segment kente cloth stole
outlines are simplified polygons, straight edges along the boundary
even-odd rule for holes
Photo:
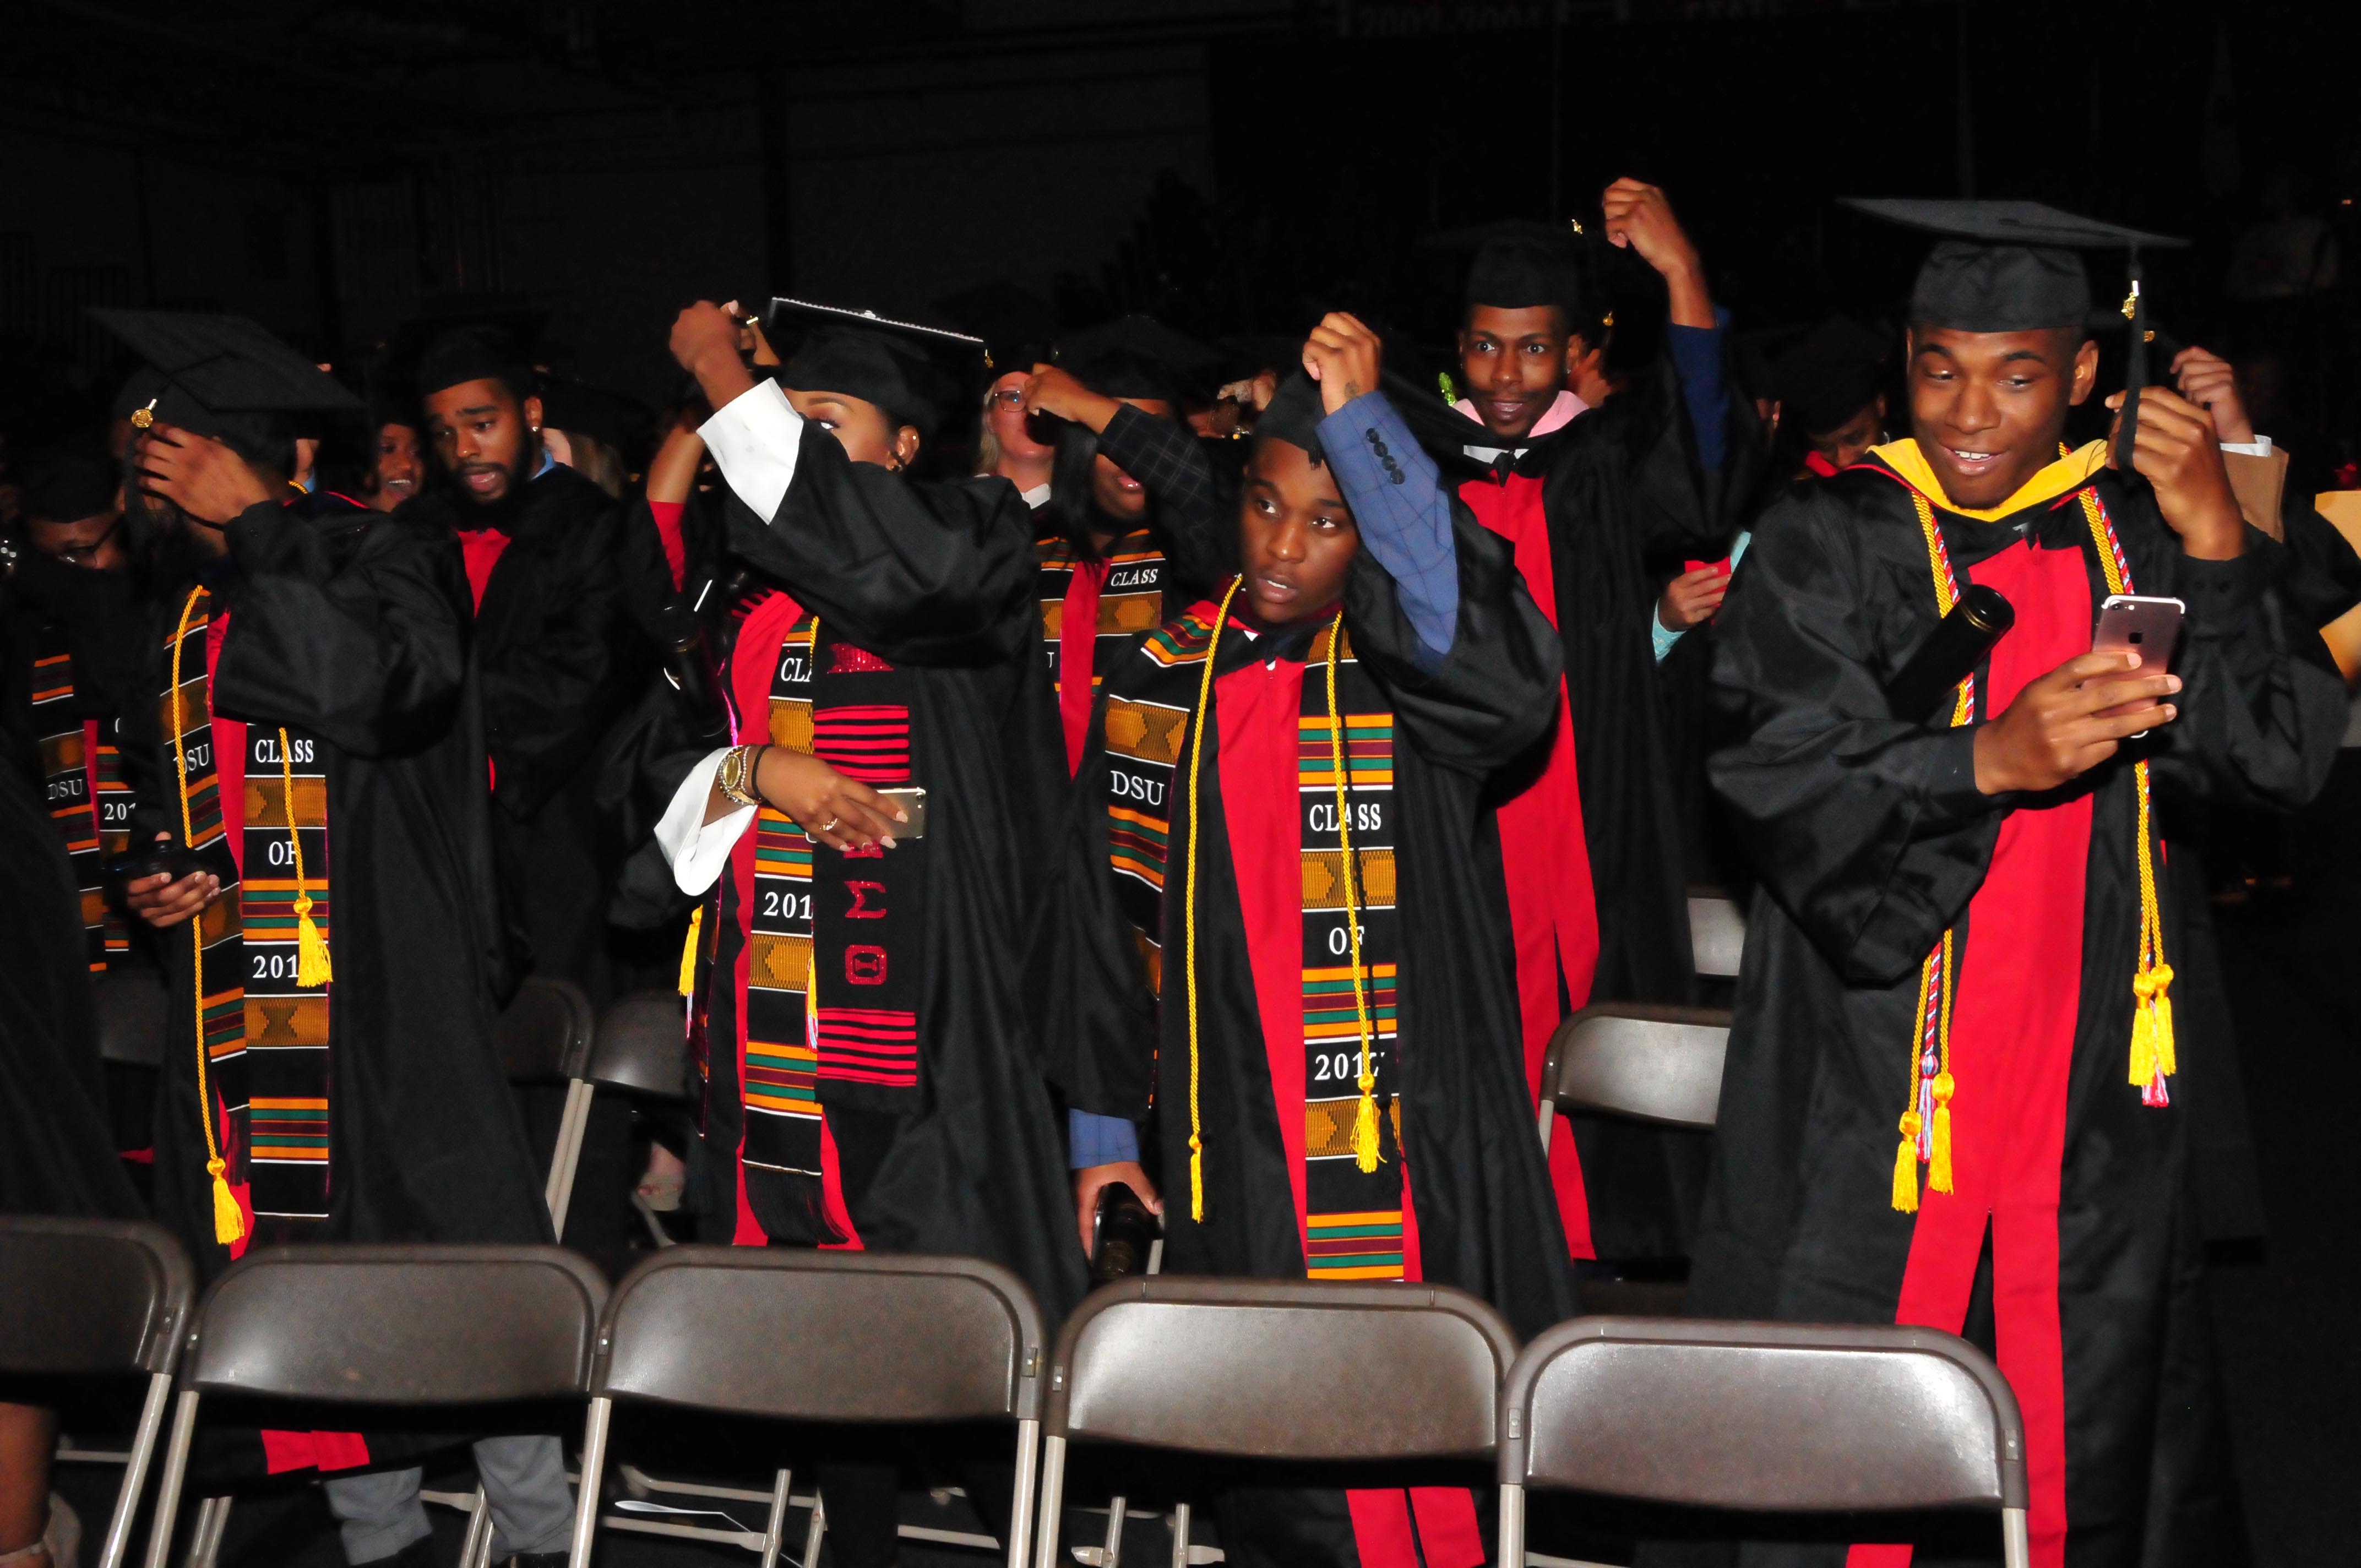
[[[1341,632],[1341,618],[1317,631],[1307,652],[1294,743],[1301,864],[1304,1213],[1308,1276],[1326,1279],[1402,1278],[1404,1265],[1400,1113],[1393,1058],[1398,968],[1394,851],[1389,837],[1393,772],[1393,717]],[[1108,697],[1105,709],[1110,863],[1150,989],[1162,998],[1164,899],[1173,791],[1189,793],[1193,823],[1202,781],[1191,737],[1211,700],[1216,606],[1201,603],[1147,639]],[[1184,946],[1191,1033],[1192,1212],[1202,1219],[1202,1152],[1196,1100],[1198,1006],[1193,965]],[[1257,656],[1253,639],[1231,620],[1219,663],[1238,668]],[[1191,831],[1184,881],[1194,905],[1196,832]],[[1182,942],[1193,943],[1196,910],[1184,911]]]
[[[1927,1189],[1948,1193],[1954,1190],[1949,1103],[1957,1087],[1951,1070],[1950,1024],[1963,945],[1954,929],[1947,929],[1921,964],[1911,1044],[1910,1098],[1900,1118],[1890,1201],[1894,1210],[1915,1213],[1920,1206],[1918,1166],[1927,1166]],[[2149,763],[2144,759],[2134,762],[2137,806],[2136,854],[2140,885],[2141,919],[2127,1079],[2149,1108],[2169,1104],[2169,1079],[2177,1070],[2169,988],[2174,972],[2165,960],[2159,891],[2155,868],[2158,844],[2151,807]],[[2111,521],[2092,485],[2073,492],[2085,519],[2110,594],[2134,593],[2130,570]],[[1948,615],[1960,598],[1959,585],[1932,503],[1914,486],[1908,486],[1927,554],[1938,614]],[[1958,685],[1949,719],[1951,729],[1974,722],[1980,707],[1976,676],[1971,671]]]
[[[102,864],[127,849],[130,793],[122,777],[118,749],[106,742],[104,726],[78,716],[73,661],[62,628],[49,624],[42,629],[32,672],[31,707],[43,773],[46,806],[65,843],[78,892],[89,969],[94,974],[128,951],[128,934],[121,915],[107,906],[103,883]]]
[[[1045,640],[1070,774],[1079,770],[1084,753],[1095,695],[1105,671],[1134,636],[1152,630],[1162,621],[1164,559],[1148,530],[1137,530],[1115,542],[1106,557],[1082,560],[1071,543],[1058,537],[1038,542]],[[1066,671],[1088,663],[1090,679],[1067,682]]]
[[[178,680],[161,697],[164,729],[177,778],[183,839],[222,882],[221,896],[189,924],[195,971],[201,1097],[212,1080],[205,1139],[216,1179],[216,1233],[225,1244],[238,1238],[223,1180],[246,1183],[243,1206],[255,1217],[313,1223],[328,1215],[331,899],[325,755],[317,738],[297,727],[214,720],[206,658],[212,596],[200,587],[191,593],[166,653]],[[245,877],[226,839],[215,745],[239,743],[245,759],[241,806]]]
[[[926,863],[923,839],[903,839],[894,850],[827,851],[785,815],[766,805],[755,814],[753,898],[746,911],[747,975],[741,1089],[746,1115],[743,1157],[750,1200],[773,1239],[822,1243],[846,1239],[826,1217],[822,1149],[826,1104],[907,1114],[922,1103],[917,1044]],[[828,636],[816,616],[799,616],[782,641],[771,686],[766,730],[771,744],[821,758],[847,776],[880,789],[909,786],[914,781],[910,718],[911,675],[849,642]]]

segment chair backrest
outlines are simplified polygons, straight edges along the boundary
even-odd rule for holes
[[[69,1375],[171,1371],[196,1288],[192,1266],[170,1234],[152,1223],[0,1215],[0,1371],[21,1375]]]
[[[1046,1433],[1243,1457],[1340,1461],[1482,1456],[1493,1448],[1498,1388],[1516,1350],[1512,1331],[1490,1307],[1470,1295],[1436,1285],[1352,1285],[1155,1276],[1126,1279],[1094,1291],[1065,1322],[1053,1358],[1045,1416]]]
[[[529,976],[495,1023],[494,1035],[508,1078],[517,1083],[560,1081],[584,1076],[594,1033],[595,1013],[586,994],[575,983],[556,977]]]
[[[1975,1507],[2024,1508],[2026,1497],[2022,1418],[1999,1368],[1963,1340],[1937,1331],[1901,1327],[1708,1321],[1600,1316],[1568,1321],[1538,1336],[1519,1356],[1504,1387],[1499,1468],[1502,1483],[1678,1505],[1786,1513]]]
[[[1709,1129],[1715,1125],[1730,1020],[1728,1011],[1664,1004],[1612,1003],[1585,1008],[1560,1025],[1551,1043],[1543,1078],[1544,1094],[1562,1108],[1596,1112],[1674,1126]]]
[[[92,980],[98,1029],[100,1056],[106,1062],[153,1069],[161,1066],[167,1033],[167,993],[159,972],[137,965],[112,967]]]
[[[1693,894],[1687,898],[1695,970],[1704,977],[1734,978],[1741,972],[1746,927],[1744,913],[1736,903],[1720,894]]]
[[[584,1258],[556,1246],[414,1245],[312,1245],[253,1252],[217,1278],[201,1301],[180,1379],[184,1389],[337,1403],[465,1405],[579,1395],[588,1370],[608,1287]]]
[[[672,991],[644,991],[626,994],[610,1003],[599,1017],[585,1076],[593,1082],[635,1093],[675,1099],[686,1098],[689,1058],[684,999]]]
[[[589,1389],[593,1395],[785,1420],[906,1421],[1038,1418],[1045,1339],[1040,1311],[1026,1285],[1005,1267],[974,1258],[682,1245],[648,1256],[618,1283],[605,1314]]]

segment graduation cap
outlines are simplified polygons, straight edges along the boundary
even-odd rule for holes
[[[115,413],[143,431],[159,421],[221,440],[250,459],[286,467],[296,419],[359,411],[361,400],[291,346],[247,317],[192,313],[93,308],[91,316],[145,361],[116,400]]]
[[[1129,314],[1068,335],[1058,345],[1053,360],[1093,390],[1108,397],[1159,400],[1175,404],[1204,399],[1213,389],[1207,384],[1222,367],[1222,354],[1145,314]]]
[[[423,398],[472,381],[500,380],[522,398],[538,394],[539,379],[531,362],[510,330],[495,323],[471,323],[447,328],[425,343],[417,360],[413,378],[417,392]]]
[[[2081,330],[2092,306],[2090,286],[2080,250],[2122,250],[2127,255],[2129,291],[2121,310],[2131,326],[2125,394],[2118,436],[2116,465],[2129,472],[2140,390],[2146,383],[2149,333],[2142,288],[2141,249],[2185,247],[2184,240],[2081,217],[2035,202],[1844,198],[1843,204],[1890,223],[1945,236],[1929,254],[1914,286],[1910,307],[1911,322],[1982,334],[2066,328]]]
[[[976,400],[988,360],[984,343],[978,337],[842,308],[774,296],[763,314],[764,335],[786,361],[779,378],[787,386],[807,392],[833,391],[877,405],[897,422],[916,426],[923,440],[931,440],[955,411],[964,411]]]
[[[1429,249],[1470,256],[1463,299],[1465,307],[1482,305],[1511,310],[1549,304],[1564,311],[1577,333],[1589,339],[1596,326],[1613,326],[1613,315],[1605,274],[1621,253],[1605,247],[1600,224],[1583,225],[1578,219],[1549,224],[1529,219],[1507,219],[1433,235],[1421,243]]]
[[[1840,427],[1876,398],[1883,383],[1886,342],[1861,323],[1840,315],[1821,322],[1784,352],[1770,366],[1771,380],[1786,418],[1807,435],[1825,434]]]
[[[1315,464],[1325,464],[1324,451],[1317,433],[1327,413],[1317,384],[1300,367],[1281,379],[1270,403],[1256,418],[1253,433],[1257,439],[1276,438],[1302,449]]]

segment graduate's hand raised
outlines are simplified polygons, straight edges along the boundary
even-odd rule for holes
[[[908,822],[907,812],[869,787],[840,773],[821,759],[773,745],[759,754],[755,789],[765,801],[800,825],[816,842],[839,850],[881,844],[889,849],[896,846],[893,829]]]
[[[141,489],[174,503],[186,516],[217,529],[252,507],[273,499],[272,489],[238,454],[221,442],[159,422],[137,441],[135,460],[142,477]]]
[[[2180,396],[2205,410],[2213,422],[2216,436],[2224,444],[2245,444],[2253,443],[2257,436],[2237,384],[2235,368],[2228,360],[2193,345],[2176,355],[2170,365]]]
[[[1124,405],[1118,400],[1092,391],[1069,372],[1055,366],[1037,363],[1023,390],[1023,404],[1027,414],[1043,413],[1085,426],[1095,433],[1103,433]]]
[[[2122,740],[2173,721],[2178,707],[2161,699],[2182,689],[2181,678],[2165,673],[2139,674],[2137,655],[2119,650],[2082,654],[2026,685],[2000,718],[1978,728],[1973,740],[1975,785],[1984,795],[2048,791],[2081,774],[2114,755]]]
[[[670,334],[669,347],[677,363],[697,379],[711,407],[719,409],[752,387],[752,378],[739,353],[741,323],[730,310],[708,301],[700,301],[681,310]]]
[[[1092,1249],[1094,1212],[1101,1190],[1115,1183],[1127,1184],[1151,1212],[1160,1216],[1163,1212],[1162,1201],[1142,1166],[1137,1161],[1121,1161],[1084,1168],[1074,1172],[1079,1237],[1086,1257]]]
[[[166,872],[125,883],[123,899],[126,907],[156,929],[166,929],[181,924],[196,915],[220,895],[219,878],[208,872],[192,872],[176,880]],[[169,834],[157,834],[156,842],[169,842]]]
[[[1372,330],[1347,313],[1330,313],[1313,328],[1302,350],[1302,364],[1308,375],[1320,385],[1323,411],[1334,414],[1356,398],[1379,389],[1383,343]]]
[[[2245,522],[2227,476],[2213,420],[2206,411],[2159,386],[2142,390],[2133,458],[2134,468],[2150,481],[2164,520],[2181,537],[2184,553],[2200,559],[2225,560],[2236,557],[2243,551]],[[2117,412],[2108,435],[2111,464],[2119,430],[2125,393],[2118,392],[2106,399],[2106,405]]]
[[[1665,193],[1658,187],[1628,177],[1615,181],[1602,194],[1601,204],[1607,239],[1615,246],[1633,249],[1666,281],[1669,292],[1669,320],[1675,324],[1710,329],[1717,324],[1698,254],[1676,218]]]

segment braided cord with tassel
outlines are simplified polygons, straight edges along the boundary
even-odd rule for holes
[[[1220,600],[1207,648],[1192,734],[1188,779],[1189,828],[1186,848],[1187,902],[1184,906],[1191,1136],[1189,1141],[1192,1222],[1203,1221],[1202,1149],[1200,1097],[1200,1029],[1198,1005],[1196,921],[1199,828],[1198,787],[1205,729],[1210,718],[1218,645],[1231,604],[1243,579],[1235,577]]]
[[[1357,1087],[1359,1094],[1352,1142],[1357,1167],[1363,1174],[1373,1173],[1380,1162],[1378,1123],[1374,1093],[1376,1078],[1371,1047],[1372,1027],[1362,954],[1356,861],[1350,840],[1346,762],[1344,741],[1345,719],[1337,702],[1338,653],[1345,636],[1341,609],[1330,629],[1325,667],[1326,700],[1330,723],[1332,770],[1334,777],[1341,866],[1350,938],[1350,955],[1359,1040]]]
[[[208,1062],[203,1017],[202,911],[189,917],[192,956],[192,985],[196,1051],[196,1089],[206,1150],[216,1242],[226,1246],[246,1235],[245,1221],[225,1178],[226,1163],[217,1144],[208,1078]],[[172,740],[184,846],[191,846],[193,833],[182,720],[181,655],[191,617],[204,589],[192,588],[183,607],[175,633],[170,665]]]

